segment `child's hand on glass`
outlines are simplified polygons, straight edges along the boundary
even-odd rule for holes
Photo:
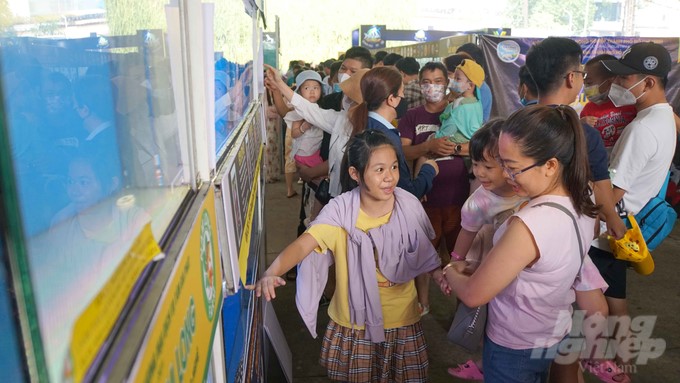
[[[264,294],[265,300],[270,301],[276,297],[275,288],[281,286],[286,285],[286,281],[282,278],[277,276],[264,276],[253,285],[246,285],[245,288],[249,290],[254,290],[257,298]]]

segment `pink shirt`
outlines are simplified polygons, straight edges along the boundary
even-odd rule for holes
[[[571,316],[559,315],[564,311],[572,312],[572,304],[575,300],[575,279],[581,268],[581,255],[586,254],[593,236],[595,220],[584,215],[578,216],[575,212],[569,197],[559,196],[542,196],[532,200],[522,209],[498,229],[494,237],[494,244],[502,236],[511,220],[519,218],[524,222],[530,231],[538,248],[540,257],[536,263],[524,269],[511,283],[489,302],[489,313],[486,331],[487,335],[495,343],[511,349],[528,349],[540,347],[549,347],[560,341],[571,329]],[[583,247],[579,249],[577,235],[571,218],[562,211],[550,206],[533,207],[544,202],[555,202],[569,209],[576,219],[579,227]],[[588,264],[593,265],[589,259]]]

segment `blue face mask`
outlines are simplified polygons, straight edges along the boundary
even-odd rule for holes
[[[521,106],[525,106],[529,105],[529,101],[527,100],[523,97],[521,98],[520,99],[520,103],[523,105]]]
[[[341,90],[340,85],[339,83],[335,83],[334,85],[333,83],[333,92],[336,93],[340,92]]]

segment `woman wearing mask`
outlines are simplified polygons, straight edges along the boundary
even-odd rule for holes
[[[359,86],[360,79],[369,70],[361,68],[349,78],[340,84],[343,92],[342,107],[340,111],[321,109],[318,104],[309,102],[288,87],[276,69],[266,65],[267,69],[265,84],[270,90],[280,92],[287,101],[291,103],[296,112],[306,121],[331,135],[328,160],[329,172],[329,194],[334,197],[341,193],[340,178],[340,168],[345,146],[349,139],[353,129],[348,119],[348,109],[358,103],[362,102]]]
[[[432,182],[439,170],[435,160],[421,158],[422,165],[414,179],[408,165],[403,150],[399,132],[390,122],[396,119],[401,119],[407,112],[408,104],[404,96],[404,87],[401,74],[395,69],[391,67],[379,67],[369,70],[360,82],[363,101],[350,111],[350,121],[354,129],[354,134],[358,133],[365,129],[379,130],[388,136],[396,148],[400,175],[398,186],[419,198],[423,197],[432,187]]]
[[[402,77],[396,69],[383,67],[370,70],[360,69],[345,81],[340,81],[344,94],[342,111],[326,110],[298,96],[286,86],[281,77],[274,68],[267,66],[268,70],[266,82],[279,91],[305,120],[331,134],[329,161],[329,192],[333,197],[341,193],[339,171],[346,144],[350,137],[368,129],[376,129],[387,133],[397,149],[401,177],[398,186],[410,192],[420,199],[432,187],[432,180],[439,169],[433,160],[423,160],[423,168],[418,177],[412,179],[402,149],[398,131],[388,122],[404,115],[407,105],[403,98],[403,88]]]

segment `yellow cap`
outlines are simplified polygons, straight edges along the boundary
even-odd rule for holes
[[[477,87],[481,87],[482,83],[483,83],[485,78],[485,74],[483,68],[478,64],[474,61],[469,59],[465,59],[456,68],[462,71],[467,77],[470,81],[474,83]]]

